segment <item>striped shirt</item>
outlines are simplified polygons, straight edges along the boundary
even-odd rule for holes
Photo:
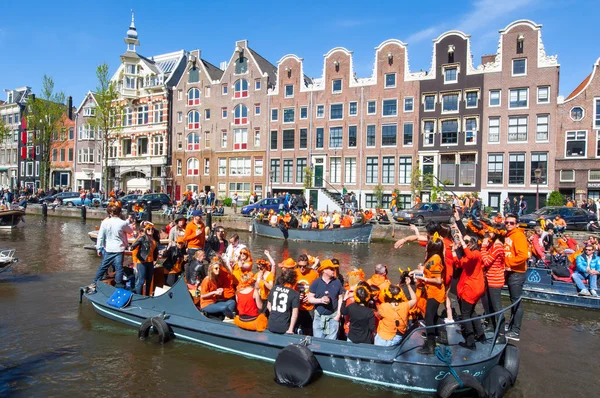
[[[505,250],[503,244],[494,244],[491,248],[486,245],[482,246],[481,252],[484,270],[486,270],[486,277],[489,287],[496,288],[502,288],[505,281]]]

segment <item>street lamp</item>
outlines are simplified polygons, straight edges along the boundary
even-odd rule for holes
[[[534,171],[535,178],[536,184],[536,210],[540,209],[539,208],[539,187],[540,179],[542,172],[543,171],[539,168],[536,168]]]

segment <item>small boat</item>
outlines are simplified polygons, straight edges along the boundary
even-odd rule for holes
[[[98,231],[91,231],[87,233],[89,237],[94,244],[95,245],[97,241],[98,233]],[[168,239],[160,239],[160,242],[159,247],[168,245]],[[129,239],[129,244],[132,244],[135,240],[137,238],[132,237],[130,238]]]
[[[286,237],[284,231],[278,227],[272,227],[268,224],[266,224],[254,219],[253,221],[252,228],[255,233],[262,236],[280,239],[285,239],[295,241],[323,242],[328,243],[370,243],[373,228],[373,224],[368,224],[356,225],[349,228],[321,229],[312,229],[290,228],[285,230],[288,236]]]
[[[167,329],[169,336],[203,345],[214,349],[274,363],[281,350],[291,344],[303,344],[312,352],[324,373],[358,382],[422,393],[437,393],[443,384],[455,383],[453,372],[462,380],[466,378],[480,387],[487,375],[498,365],[503,365],[506,371],[511,372],[515,381],[518,371],[518,348],[505,342],[496,342],[500,328],[504,328],[503,314],[494,334],[488,333],[486,343],[477,343],[477,351],[472,351],[457,344],[463,339],[456,331],[460,329],[460,322],[446,325],[450,345],[446,353],[442,353],[443,360],[437,355],[421,355],[417,349],[424,344],[421,334],[426,328],[420,327],[411,329],[399,345],[390,347],[381,347],[368,344],[353,344],[339,340],[330,340],[299,335],[275,334],[268,331],[256,332],[241,329],[234,325],[206,317],[195,305],[192,297],[182,277],[171,288],[161,295],[151,297],[134,294],[124,307],[117,308],[107,303],[117,289],[111,285],[100,281],[94,290],[84,286],[80,290],[80,302],[85,298],[91,303],[98,314],[115,321],[139,328],[141,333],[144,328],[158,318],[164,321],[163,333]],[[521,302],[517,302],[499,312],[485,317],[501,315]]]
[[[24,222],[25,211],[21,209],[11,209],[9,210],[0,210],[0,229],[10,229],[14,228],[22,221]]]
[[[0,269],[3,269],[18,261],[18,260],[15,256],[15,249],[0,248]]]
[[[574,283],[570,277],[564,278],[557,277],[552,274],[550,269],[538,267],[529,267],[527,271],[526,278],[522,294],[523,298],[533,301],[557,305],[593,309],[600,309],[600,297],[584,296],[580,296]],[[508,296],[508,290],[505,288],[502,292]]]

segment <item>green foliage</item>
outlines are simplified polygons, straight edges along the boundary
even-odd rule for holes
[[[242,206],[246,206],[249,205],[250,201],[250,196],[248,196],[244,201],[242,205]]]
[[[226,197],[228,198],[224,198],[222,202],[223,202],[223,205],[227,207],[231,207],[233,201],[232,198]]]
[[[398,197],[400,196],[400,190],[397,188],[393,188],[395,189],[391,192],[394,194],[395,192],[397,198]]]
[[[0,117],[0,143],[2,143],[11,136],[9,127],[5,124],[3,118]]]
[[[485,206],[484,211],[488,216],[490,216],[495,213],[495,211],[492,207],[488,206]]]
[[[423,188],[423,183],[421,179],[422,175],[420,168],[417,161],[416,167],[413,167],[413,169],[411,177],[411,191],[413,198],[419,197]]]
[[[444,196],[445,192],[445,190],[443,186],[439,185],[433,185],[433,183],[432,182],[431,191],[431,201],[433,202],[437,201],[438,198]],[[434,177],[430,174],[425,176],[427,177],[431,177],[432,181]]]
[[[559,191],[552,191],[550,194],[546,203],[547,206],[562,206],[565,204],[565,200],[562,194],[561,195]]]
[[[377,207],[379,208],[383,207],[382,206],[384,191],[384,187],[380,184],[378,184],[378,185],[374,187],[373,194],[375,196],[377,203]]]
[[[312,187],[313,173],[312,167],[305,167],[303,171],[304,171],[304,187],[305,189],[309,189]]]

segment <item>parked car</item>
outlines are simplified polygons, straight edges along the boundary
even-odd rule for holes
[[[99,194],[95,193],[93,194],[92,195],[92,199],[86,199],[83,201],[86,206],[100,207],[101,203],[101,199]],[[71,198],[66,198],[62,200],[63,207],[64,206],[70,207],[75,206],[80,206],[82,205],[82,201],[81,197],[72,198],[70,197]]]
[[[134,202],[139,200],[143,195],[139,194],[133,194],[125,196],[115,199],[122,204],[122,209],[126,209],[129,202]],[[106,200],[102,202],[102,207],[106,208],[108,206],[109,200]]]
[[[409,209],[400,210],[393,215],[393,217],[397,222],[410,224],[423,225],[430,221],[448,222],[452,216],[452,209],[450,205],[445,203],[439,203],[421,202]]]
[[[48,202],[52,202],[57,198],[64,202],[65,199],[72,198],[77,198],[81,197],[79,192],[60,192],[56,194],[44,197],[42,201]]]
[[[550,221],[552,221],[558,213],[565,221],[567,225],[567,229],[576,229],[585,230],[589,222],[598,220],[596,215],[582,208],[562,206],[546,206],[532,213],[520,217],[519,222],[519,226],[525,228],[534,228],[537,224],[537,220],[541,218]]]
[[[241,214],[244,215],[249,215],[252,210],[257,209],[263,209],[265,208],[269,210],[279,211],[281,206],[283,206],[283,199],[275,198],[265,198],[253,204],[245,205],[247,206],[242,207]]]
[[[166,194],[162,193],[156,194],[146,194],[137,200],[141,202],[146,206],[149,200],[151,203],[151,211],[163,209],[163,206],[167,206],[170,207],[174,205],[170,197]]]

